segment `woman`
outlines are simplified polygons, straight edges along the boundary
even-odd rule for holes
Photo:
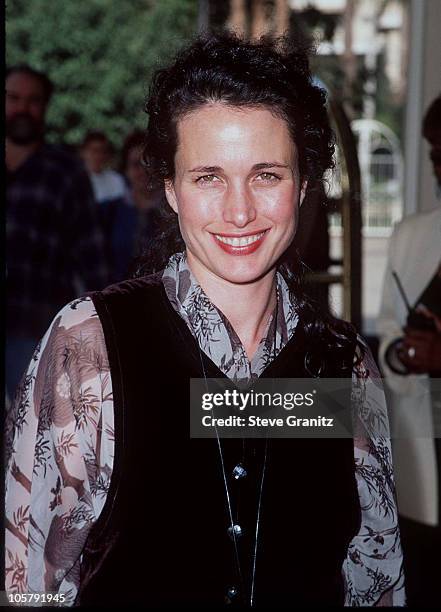
[[[29,367],[10,418],[7,511],[8,589],[66,591],[69,603],[142,603],[148,607],[172,606],[210,609],[220,604],[269,607],[298,604],[403,605],[404,592],[389,439],[373,434],[363,414],[374,404],[381,418],[388,420],[375,362],[348,324],[321,315],[302,293],[295,257],[290,251],[302,199],[332,164],[332,134],[328,124],[323,91],[312,85],[306,49],[283,41],[248,42],[227,34],[198,39],[154,77],[147,104],[150,119],[144,156],[150,180],[163,183],[166,201],[164,226],[141,271],[152,270],[157,273],[121,283],[66,306],[55,319]],[[352,378],[355,439],[239,440],[189,439],[189,378],[306,378],[316,376]]]
[[[149,189],[146,174],[142,162],[142,151],[146,136],[143,132],[136,130],[127,136],[122,147],[121,160],[121,171],[127,179],[128,185],[124,198],[115,208],[111,233],[112,253],[112,267],[113,275],[116,281],[122,280],[128,277],[133,269],[134,261],[153,237],[159,216],[158,206],[163,190]]]

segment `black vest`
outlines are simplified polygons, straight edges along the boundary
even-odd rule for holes
[[[82,605],[120,605],[141,604],[148,609],[214,609],[228,605],[247,605],[250,594],[257,501],[260,485],[265,440],[221,440],[233,511],[244,533],[238,541],[239,566],[232,539],[227,532],[230,523],[217,439],[189,439],[189,378],[203,378],[200,350],[186,324],[171,306],[158,275],[120,283],[92,295],[104,332],[113,383],[115,426],[115,451],[113,473],[105,505],[86,542],[81,567],[80,588],[76,603]],[[341,568],[349,543],[360,527],[360,508],[354,471],[353,439],[275,439],[268,442],[255,570],[254,600],[257,607],[343,604]],[[305,378],[311,375],[305,368],[306,345],[299,325],[292,338],[261,375],[265,377]],[[327,377],[350,377],[356,339],[345,355],[326,354]],[[202,354],[206,377],[223,379],[224,375],[206,355]],[[232,477],[233,468],[241,461],[248,475],[237,480]]]

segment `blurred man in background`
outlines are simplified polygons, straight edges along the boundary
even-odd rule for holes
[[[52,84],[47,76],[25,65],[8,68],[6,75],[6,155],[7,201],[6,225],[7,239],[7,322],[6,345],[6,387],[11,397],[38,341],[60,307],[83,290],[104,288],[108,279],[108,269],[103,246],[103,237],[98,222],[90,182],[79,160],[59,148],[45,144],[45,120],[47,108],[52,94]]]
[[[382,302],[378,323],[378,331],[381,339],[379,357],[388,390],[396,484],[404,558],[408,606],[439,606],[441,599],[441,585],[439,577],[441,546],[441,363],[441,199],[440,205],[434,210],[405,217],[395,228],[389,246],[389,256],[384,283]],[[429,107],[423,122],[423,134],[431,146],[430,156],[433,163],[437,192],[441,198],[441,95]]]

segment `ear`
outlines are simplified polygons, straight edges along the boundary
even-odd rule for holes
[[[305,197],[308,183],[308,180],[306,179],[305,178],[302,182],[302,183],[299,200],[299,206],[301,206]]]
[[[174,211],[176,213],[178,213],[177,199],[173,183],[174,182],[170,179],[166,179],[164,182],[165,193],[167,201],[170,206]]]

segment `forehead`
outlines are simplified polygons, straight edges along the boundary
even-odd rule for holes
[[[260,107],[236,107],[228,106],[222,103],[205,104],[205,105],[181,118],[177,123],[178,141],[178,148],[177,152],[186,157],[227,157],[232,160],[259,158],[256,161],[266,161],[260,158],[274,156],[291,157],[296,148],[291,136],[287,122],[269,109]]]
[[[6,78],[6,91],[15,95],[39,97],[43,99],[45,94],[43,85],[40,80],[40,79],[29,74],[17,72],[18,73],[13,73]]]

